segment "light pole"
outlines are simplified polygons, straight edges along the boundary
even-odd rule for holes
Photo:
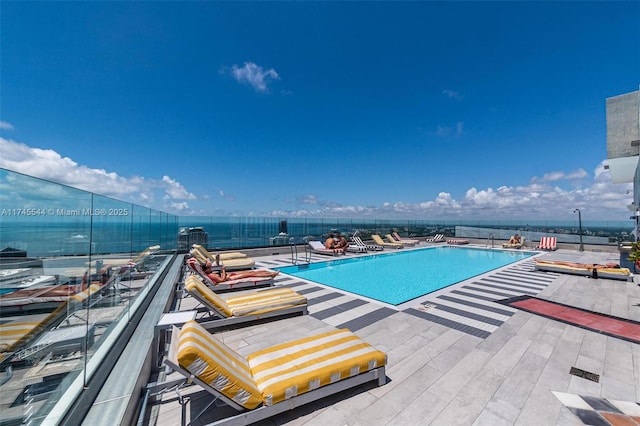
[[[579,229],[580,247],[580,251],[584,251],[583,242],[582,232],[581,213],[580,209],[576,208],[575,210],[574,208],[574,213],[576,212],[578,213],[579,223]]]

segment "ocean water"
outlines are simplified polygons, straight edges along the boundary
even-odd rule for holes
[[[273,218],[233,218],[181,217],[179,223],[151,223],[139,220],[133,224],[131,220],[103,222],[83,220],[4,220],[0,216],[0,250],[11,248],[27,251],[28,255],[37,257],[119,253],[137,253],[149,246],[158,245],[165,250],[177,249],[178,232],[180,228],[202,226],[208,234],[209,247],[215,249],[260,247],[274,245],[274,239],[282,229],[280,221]],[[411,229],[419,234],[430,235],[437,229],[447,229],[452,232],[458,224],[403,222],[380,221],[374,222],[312,220],[288,221],[286,243],[291,237],[295,243],[302,243],[305,237],[319,238],[334,228],[347,234],[356,230],[376,232],[380,229]],[[583,228],[604,235],[617,235],[621,232],[630,230],[632,224],[625,222],[583,223]],[[575,229],[575,222],[546,222],[538,224],[526,224],[544,229],[556,230],[562,228]],[[515,222],[511,225],[494,221],[493,225],[516,229],[523,229],[523,222]],[[465,223],[468,226],[492,227],[492,222]]]

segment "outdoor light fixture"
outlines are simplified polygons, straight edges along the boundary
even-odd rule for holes
[[[579,229],[580,247],[580,251],[584,251],[583,242],[582,230],[581,215],[581,210],[577,208],[575,210],[574,208],[574,213],[576,212],[578,213],[579,223]]]

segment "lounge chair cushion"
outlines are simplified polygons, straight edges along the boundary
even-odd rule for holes
[[[340,329],[268,348],[251,354],[247,358],[253,377],[262,393],[266,405],[271,405],[326,385],[370,370],[386,364],[386,354],[374,348],[347,329]]]
[[[223,343],[195,321],[188,321],[183,327],[179,337],[178,350],[178,363],[196,377],[245,408],[252,409],[261,404],[271,405],[321,387],[365,372],[386,365],[386,354],[374,348],[347,329],[335,330],[257,351],[244,358]]]
[[[185,287],[189,293],[193,294],[197,299],[205,301],[227,317],[236,316],[258,315],[291,307],[303,305],[307,303],[307,298],[287,287],[281,287],[259,291],[255,291],[245,294],[233,296],[224,299],[219,296],[194,276],[190,276],[185,283]]]
[[[262,396],[253,379],[247,361],[242,357],[194,321],[190,321],[184,324],[180,333],[177,358],[180,365],[191,373],[210,386],[216,389],[235,402],[247,409],[254,409],[263,402]]]

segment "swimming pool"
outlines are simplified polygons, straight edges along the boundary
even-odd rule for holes
[[[349,258],[306,265],[300,265],[277,268],[281,272],[394,305],[400,304],[467,279],[534,255],[535,252],[492,250],[444,246],[369,256]]]

